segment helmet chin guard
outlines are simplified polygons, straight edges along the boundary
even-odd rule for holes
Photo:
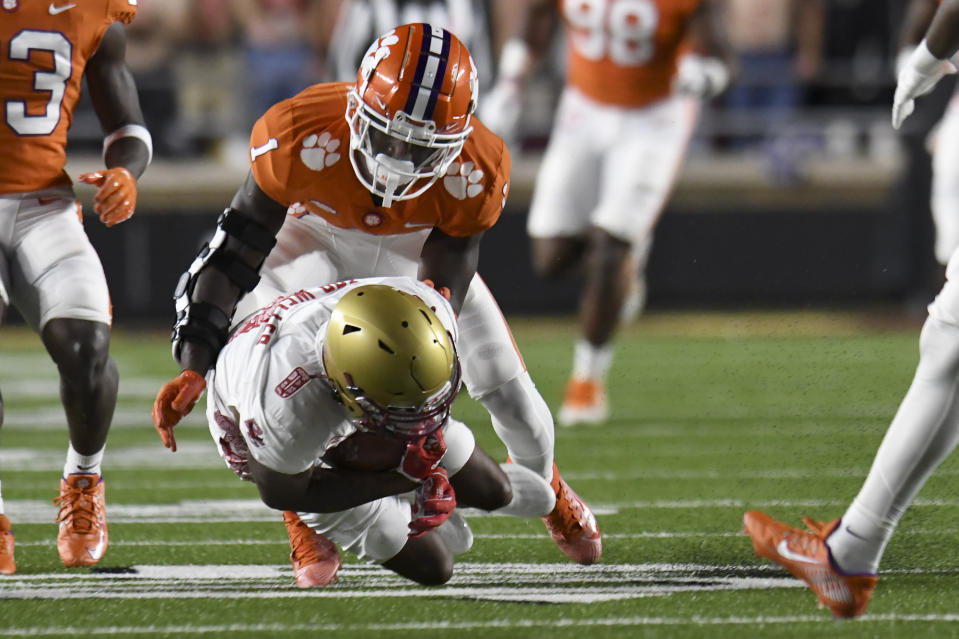
[[[350,160],[357,178],[372,193],[383,198],[383,207],[393,202],[417,197],[444,175],[472,132],[470,120],[476,104],[477,82],[475,68],[466,47],[449,31],[426,24],[402,25],[377,39],[367,52],[361,65],[354,88],[349,93],[345,117],[350,127]]]

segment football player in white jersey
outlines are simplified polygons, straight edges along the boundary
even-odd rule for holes
[[[931,305],[919,339],[920,357],[914,379],[883,439],[863,486],[842,517],[827,524],[804,518],[809,531],[793,528],[755,510],[744,515],[745,531],[750,535],[756,553],[779,564],[807,583],[823,605],[828,606],[836,617],[854,617],[864,613],[875,587],[880,560],[900,519],[933,471],[956,447],[959,437],[959,251],[954,250],[947,267],[947,281]],[[943,76],[956,71],[949,59],[959,48],[959,0],[943,0],[921,43],[903,65],[898,77],[892,112],[892,124],[897,129],[914,109],[914,99],[930,91]]]
[[[441,584],[452,575],[453,556],[468,549],[473,538],[464,520],[450,516],[457,504],[518,516],[539,517],[551,511],[556,499],[544,478],[516,464],[497,464],[477,446],[467,425],[450,417],[452,403],[461,385],[460,365],[456,349],[456,322],[448,300],[428,285],[408,278],[369,278],[292,292],[249,316],[234,332],[208,376],[207,414],[211,433],[226,464],[241,478],[254,481],[268,507],[297,512],[301,523],[323,535],[316,546],[293,544],[293,570],[322,571],[328,584],[335,576],[341,560],[334,544],[422,584]],[[305,565],[301,555],[321,555]],[[172,428],[166,433],[175,446]]]
[[[353,82],[319,83],[271,107],[255,124],[250,141],[250,172],[219,220],[216,235],[202,249],[177,286],[174,353],[182,372],[159,392],[154,407],[154,422],[160,432],[171,427],[185,414],[184,407],[203,392],[204,378],[236,321],[285,292],[357,277],[400,276],[428,279],[449,288],[461,330],[460,346],[464,386],[489,411],[493,427],[504,443],[510,460],[549,480],[557,495],[556,508],[543,520],[557,546],[575,562],[593,564],[601,557],[601,533],[590,508],[563,479],[554,461],[553,419],[525,366],[500,309],[476,270],[483,236],[501,215],[509,189],[510,156],[503,142],[474,117],[478,80],[469,52],[453,32],[421,22],[392,28],[370,46]]]

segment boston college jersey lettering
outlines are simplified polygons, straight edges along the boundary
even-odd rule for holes
[[[0,14],[0,118],[0,193],[28,192],[71,182],[64,170],[67,134],[81,89],[82,73],[87,61],[96,51],[107,28],[117,20],[128,24],[136,14],[136,0],[61,0],[54,2],[35,0],[5,3]]]
[[[503,142],[474,117],[471,121],[474,130],[460,154],[441,178],[419,197],[395,202],[388,208],[377,206],[371,194],[356,178],[349,157],[349,126],[345,119],[350,82],[314,85],[292,98],[274,105],[255,123],[250,141],[252,173],[259,187],[274,200],[289,207],[289,214],[301,219],[314,214],[334,226],[379,235],[392,235],[418,232],[434,227],[451,236],[467,237],[486,230],[496,222],[504,206],[510,170],[510,157]]]
[[[628,107],[639,107],[668,97],[687,23],[702,0],[557,0],[567,28],[568,38],[567,84],[576,88],[587,96],[599,102]]]

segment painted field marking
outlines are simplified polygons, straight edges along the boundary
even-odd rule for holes
[[[246,636],[257,633],[317,633],[353,630],[396,631],[442,630],[525,629],[548,629],[614,627],[706,627],[811,624],[823,625],[836,623],[829,615],[795,615],[791,616],[748,616],[682,618],[674,617],[610,617],[578,619],[523,619],[468,621],[451,621],[437,620],[429,622],[350,624],[313,623],[307,624],[253,624],[189,625],[104,626],[93,628],[67,626],[42,628],[28,627],[3,629],[4,635],[12,637],[67,636],[102,636],[132,634],[140,635],[161,634],[176,636],[234,633],[240,633]],[[959,613],[915,615],[905,614],[868,614],[844,624],[863,631],[873,623],[903,622],[908,623],[953,622],[959,621]]]
[[[281,516],[257,499],[230,499],[204,500],[182,500],[173,504],[116,504],[108,502],[109,522],[114,523],[164,524],[185,523],[233,523],[279,521]],[[747,508],[808,508],[830,506],[839,507],[847,502],[839,500],[781,500],[751,501],[722,500],[668,500],[594,505],[592,509],[598,516],[612,516],[631,509],[691,509],[714,508],[743,509]],[[55,521],[57,510],[50,500],[5,500],[5,512],[14,524],[45,524]],[[931,499],[919,498],[910,507],[959,507],[959,500]],[[468,518],[494,516],[479,510],[464,508],[461,513]],[[692,531],[690,536],[700,536],[702,532]],[[660,533],[648,533],[653,536]]]
[[[290,565],[136,565],[116,571],[76,573],[18,574],[0,579],[0,599],[40,599],[53,600],[76,599],[275,599],[280,598],[347,599],[440,597],[477,600],[545,603],[593,603],[662,596],[679,592],[745,590],[776,588],[803,588],[803,584],[792,578],[772,574],[771,570],[748,567],[683,564],[606,564],[586,567],[569,564],[463,563],[456,566],[453,578],[443,587],[421,587],[376,565],[348,564],[341,569],[338,582],[327,588],[300,589],[293,586]]]

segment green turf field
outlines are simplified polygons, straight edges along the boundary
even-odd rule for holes
[[[817,607],[813,595],[784,572],[754,556],[748,539],[740,532],[742,511],[756,507],[797,525],[802,514],[826,520],[840,515],[859,487],[887,425],[907,387],[917,360],[918,325],[889,323],[872,314],[653,314],[622,334],[611,380],[612,419],[604,426],[557,430],[556,459],[568,482],[593,505],[605,538],[601,564],[588,568],[570,564],[552,544],[540,522],[466,513],[477,538],[446,587],[424,588],[347,557],[337,585],[307,592],[293,587],[285,532],[279,515],[259,504],[254,488],[235,479],[218,458],[199,409],[178,431],[179,453],[163,449],[150,423],[150,407],[157,388],[174,372],[165,332],[117,332],[113,349],[121,374],[121,395],[104,462],[110,529],[110,550],[95,570],[62,568],[55,549],[54,498],[67,444],[54,370],[34,335],[13,326],[0,334],[0,382],[7,416],[0,440],[0,480],[17,541],[18,574],[0,578],[0,637],[287,637],[295,635],[332,637],[435,636],[480,637],[658,637],[959,636],[959,460],[950,458],[924,489],[888,548],[878,589],[864,618],[839,623]],[[514,320],[514,332],[535,380],[552,407],[557,405],[568,370],[574,326],[569,321]],[[473,426],[480,444],[496,457],[504,454],[482,409],[466,397],[457,403],[457,415]]]

